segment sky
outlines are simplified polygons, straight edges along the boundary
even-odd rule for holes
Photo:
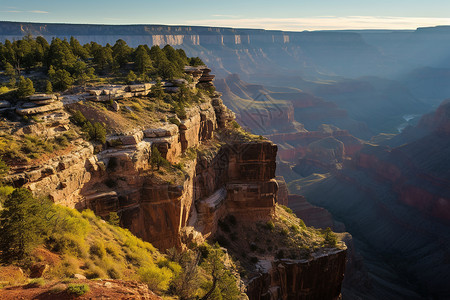
[[[188,0],[173,0],[169,1],[139,0],[118,1],[114,0],[77,0],[72,1],[62,0],[0,0],[0,21],[39,22],[52,23],[129,24],[195,25],[244,28],[258,28],[290,31],[344,29],[413,29],[420,27],[443,25],[450,25],[450,0],[444,0],[334,0],[246,0]]]

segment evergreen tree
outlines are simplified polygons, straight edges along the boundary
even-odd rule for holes
[[[17,94],[19,98],[24,98],[31,95],[35,93],[35,90],[33,86],[33,82],[28,78],[26,79],[22,76],[20,76],[18,85]]]
[[[136,66],[136,70],[142,75],[146,74],[151,70],[152,66],[152,62],[148,53],[144,46],[140,45],[136,50],[134,55],[135,57],[134,61]]]
[[[113,52],[113,56],[114,62],[118,64],[121,68],[122,67],[129,62],[129,59],[132,52],[132,48],[129,47],[126,42],[121,39],[118,39],[112,48]]]
[[[166,59],[161,62],[158,67],[158,73],[162,78],[169,79],[169,80],[174,78],[176,77],[178,73],[176,68],[175,65]]]
[[[129,71],[128,76],[127,74],[126,80],[128,84],[132,84],[135,80],[136,82],[137,76],[133,71]]]
[[[93,128],[91,134],[90,132],[91,139],[92,139],[99,142],[103,144],[106,142],[106,130],[104,126],[100,123],[99,122],[95,122],[92,127]]]
[[[14,77],[15,75],[15,71],[13,66],[8,62],[6,62],[5,67],[5,75],[10,78]]]
[[[70,87],[73,83],[74,81],[69,72],[65,70],[62,69],[56,70],[52,67],[54,66],[50,66],[48,73],[49,76],[52,84],[55,89],[60,91],[65,90]]]
[[[163,48],[163,52],[164,52],[167,59],[179,69],[181,70],[184,67],[185,63],[178,53],[172,46],[168,45],[167,45]]]
[[[205,65],[203,61],[198,57],[194,57],[190,58],[190,65],[193,66],[198,66]]]
[[[159,99],[163,99],[164,93],[164,89],[163,91],[161,80],[158,78],[156,82],[156,84],[151,87],[151,92],[152,96]]]
[[[79,43],[79,41],[72,36],[70,39],[70,46],[73,53],[75,55],[84,60],[86,60],[89,56],[89,54],[87,50]]]
[[[48,231],[49,223],[46,218],[51,209],[51,205],[45,200],[40,201],[34,198],[28,189],[20,188],[13,191],[8,197],[4,204],[4,208],[0,213],[0,249],[3,261],[7,263],[23,260],[35,246],[42,242]]]
[[[89,76],[87,73],[87,66],[85,62],[81,61],[77,61],[74,65],[73,72],[73,76],[77,83],[83,85],[89,80]]]
[[[48,80],[46,80],[45,91],[45,93],[49,94],[53,93],[53,88],[51,82]]]
[[[157,44],[156,46],[152,46],[149,52],[151,60],[154,62],[154,66],[158,68],[160,63],[165,60],[167,60],[167,59],[164,53]]]
[[[93,60],[98,66],[99,70],[105,71],[103,70],[105,70],[111,66],[113,62],[112,51],[111,47],[107,47],[107,46],[103,47],[100,45],[96,46],[95,46],[93,54]]]
[[[212,283],[208,292],[199,300],[216,299],[238,299],[240,295],[240,292],[236,284],[236,280],[232,273],[224,264],[225,256],[223,251],[216,245],[215,247],[209,250],[207,256],[202,264],[204,269],[207,271],[212,278]]]
[[[77,60],[71,49],[70,44],[66,41],[62,41],[58,38],[54,38],[51,43],[48,54],[47,61],[47,65],[49,66],[53,65],[55,69],[71,70]]]
[[[158,171],[159,170],[164,161],[164,159],[156,146],[154,146],[153,145],[152,150],[150,161],[152,167],[152,171],[156,166]]]

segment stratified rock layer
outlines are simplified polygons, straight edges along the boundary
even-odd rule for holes
[[[310,260],[290,260],[286,259],[273,261],[270,273],[265,273],[251,281],[248,286],[248,295],[250,300],[307,300],[336,299],[340,299],[340,284],[336,283],[343,281],[346,259],[346,250],[336,250],[335,252],[320,256]]]

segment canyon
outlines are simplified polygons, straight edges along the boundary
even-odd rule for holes
[[[17,107],[9,107],[7,113],[11,117],[12,111],[23,112],[22,107],[29,107],[36,97],[38,102],[47,101],[39,110],[29,111],[39,122],[32,122],[17,131],[38,135],[57,136],[74,128],[62,106],[69,112],[77,111],[94,120],[102,119],[112,132],[106,138],[106,147],[100,150],[82,138],[75,139],[64,154],[35,163],[14,165],[5,180],[14,186],[27,188],[37,196],[48,196],[54,203],[81,210],[90,209],[106,220],[111,212],[117,213],[120,218],[120,224],[145,241],[150,242],[161,251],[172,248],[185,249],[192,243],[201,244],[207,239],[219,238],[218,233],[220,225],[231,216],[239,221],[239,227],[262,226],[277,217],[278,182],[275,174],[276,166],[277,146],[263,137],[247,133],[238,127],[234,120],[234,114],[223,104],[220,93],[214,92],[209,96],[204,96],[201,102],[186,109],[186,116],[177,122],[160,121],[150,126],[128,127],[119,113],[100,108],[101,99],[97,97],[93,100],[88,88],[75,95],[63,95],[60,100],[43,95],[36,95]],[[324,299],[338,299],[346,262],[346,244],[340,243],[338,247],[315,247],[307,258],[300,259],[293,254],[281,260],[269,251],[257,258],[273,265],[263,270],[251,271],[247,284],[249,299]],[[152,152],[157,150],[170,164],[182,166],[166,172],[158,172],[151,163]],[[196,72],[201,74],[194,79],[193,88],[212,84],[213,76],[209,75],[210,68],[198,67]],[[240,239],[248,248],[252,239],[257,239],[249,228],[246,239]],[[63,114],[63,119],[49,118],[53,114]],[[290,250],[289,245],[279,244],[280,249]],[[277,275],[282,268],[285,281]],[[59,111],[48,108],[56,103]],[[233,255],[242,254],[230,248]],[[48,130],[39,130],[40,125]]]
[[[164,45],[168,43],[183,49],[191,56],[200,56],[217,76],[215,84],[221,95],[191,114],[185,126],[177,131],[168,126],[161,137],[146,132],[124,133],[122,139],[137,141],[119,150],[93,155],[93,148],[77,155],[79,173],[68,183],[55,179],[56,199],[75,197],[66,204],[95,208],[101,215],[115,209],[122,214],[125,225],[144,238],[153,239],[163,248],[175,244],[181,246],[186,239],[214,232],[227,210],[239,214],[249,208],[239,200],[244,195],[255,210],[254,220],[264,220],[270,213],[275,199],[289,207],[310,226],[352,233],[346,242],[349,247],[343,293],[344,299],[444,299],[448,298],[449,217],[448,138],[448,101],[441,103],[450,96],[448,81],[450,77],[450,30],[448,26],[398,31],[380,30],[296,32],[186,26],[138,25],[129,26],[54,24],[0,22],[0,39],[20,38],[27,34],[65,38],[76,37],[83,42],[113,43],[120,38],[131,44]],[[189,146],[203,143],[233,115],[244,128],[277,144],[277,150],[271,142],[231,143],[197,159],[195,163],[186,167],[187,179],[179,184],[155,184],[150,177],[134,175],[148,168],[145,158],[150,150],[145,140],[154,139],[160,150],[170,161],[177,162],[180,156]],[[285,270],[295,270],[297,266],[282,262],[252,284],[255,299],[269,294],[286,296],[286,289],[274,287],[291,279]],[[114,193],[104,187],[111,156],[115,169],[110,174],[123,190]],[[145,232],[141,230],[150,219],[171,229],[163,235],[155,228]],[[164,208],[176,211],[172,216],[163,216]],[[333,269],[342,271],[342,260],[338,260]],[[46,174],[27,170],[28,177]],[[248,147],[253,149],[244,156],[239,153]],[[405,121],[407,115],[418,116]],[[61,163],[61,169],[72,163]],[[270,292],[261,288],[271,286]],[[32,189],[34,182],[26,182]]]

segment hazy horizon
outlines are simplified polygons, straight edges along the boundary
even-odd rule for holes
[[[309,2],[301,3],[291,0],[286,0],[275,3],[268,1],[248,1],[244,2],[233,0],[223,3],[200,0],[194,0],[188,3],[180,0],[175,0],[169,7],[164,3],[139,0],[130,2],[127,6],[118,2],[101,0],[96,2],[81,0],[75,3],[62,3],[50,0],[37,2],[29,0],[25,0],[20,3],[15,3],[11,5],[0,5],[0,20],[16,22],[61,23],[119,25],[140,25],[149,24],[226,27],[241,28],[257,28],[271,30],[298,31],[311,30],[342,30],[375,29],[408,30],[424,27],[443,25],[450,25],[450,19],[445,13],[450,10],[450,2],[441,0],[435,0],[424,3],[416,0],[410,1],[398,1],[394,3],[385,0],[375,1],[366,1],[344,0],[337,3],[331,0],[325,0],[318,3]]]

